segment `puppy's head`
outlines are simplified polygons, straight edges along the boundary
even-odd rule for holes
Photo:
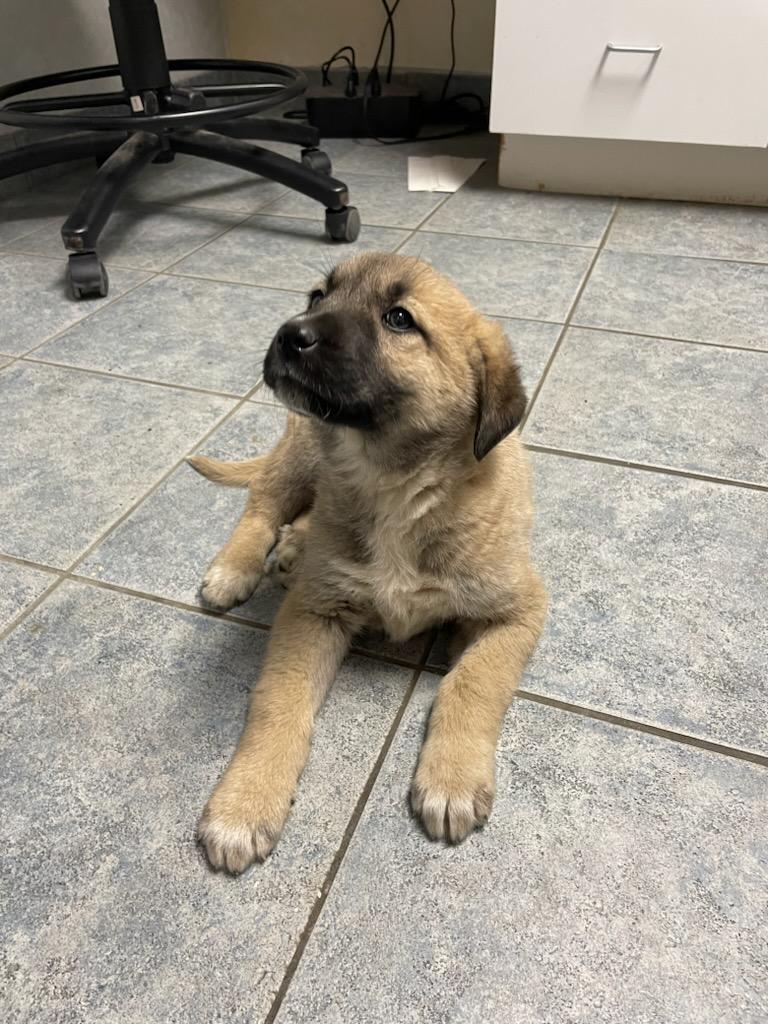
[[[527,401],[516,364],[499,325],[482,317],[450,281],[419,259],[391,254],[365,253],[337,266],[310,294],[306,311],[286,322],[277,332],[264,361],[264,380],[291,409],[326,421],[415,444],[432,439],[445,439],[455,444],[468,437],[479,460],[518,425]]]

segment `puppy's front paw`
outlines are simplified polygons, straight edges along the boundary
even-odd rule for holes
[[[203,600],[208,606],[221,611],[226,611],[248,599],[261,579],[262,571],[245,571],[214,560],[206,573],[201,585],[200,594]]]
[[[444,748],[428,739],[423,747],[411,789],[411,805],[431,839],[442,839],[452,843],[460,843],[476,828],[485,824],[491,812],[495,790],[493,751],[486,755],[456,751],[447,754]]]
[[[268,572],[272,575],[286,588],[290,587],[292,581],[291,577],[298,564],[304,549],[304,534],[290,523],[280,527],[277,542],[272,557],[269,562]]]
[[[211,866],[216,869],[223,869],[233,874],[239,874],[255,861],[264,861],[277,843],[290,809],[292,792],[259,780],[253,783],[233,781],[224,777],[206,805],[198,825],[197,838],[204,848]]]

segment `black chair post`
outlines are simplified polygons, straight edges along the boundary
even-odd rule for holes
[[[109,0],[109,11],[120,74],[126,91],[131,98],[150,91],[171,90],[171,81],[157,7],[154,0]]]

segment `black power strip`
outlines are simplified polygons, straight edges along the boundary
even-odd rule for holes
[[[377,96],[365,92],[349,97],[343,89],[329,86],[309,89],[305,95],[308,123],[318,129],[322,138],[344,138],[369,137],[392,138],[413,138],[419,133],[422,121],[420,95],[417,91],[400,86],[383,83]]]

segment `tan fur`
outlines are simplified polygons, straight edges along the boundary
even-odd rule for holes
[[[236,529],[205,575],[203,596],[221,609],[246,599],[261,576],[267,554],[276,542],[276,571],[292,585],[273,627],[265,667],[255,689],[247,724],[233,759],[204,810],[198,832],[212,865],[236,872],[267,856],[280,835],[308,752],[314,716],[355,634],[364,628],[382,629],[398,642],[445,621],[454,623],[466,649],[440,685],[411,791],[412,807],[431,837],[457,842],[489,817],[495,789],[494,753],[503,717],[543,626],[547,596],[528,559],[532,510],[526,457],[517,435],[497,439],[509,429],[511,409],[520,414],[525,402],[512,358],[499,326],[478,314],[455,286],[425,264],[400,256],[365,254],[334,271],[333,302],[365,304],[379,321],[381,297],[396,280],[408,284],[401,304],[424,326],[426,338],[390,334],[382,326],[378,347],[389,374],[411,391],[395,422],[374,434],[291,414],[286,432],[272,454],[232,465],[196,457],[194,467],[219,483],[249,486],[248,506]]]

